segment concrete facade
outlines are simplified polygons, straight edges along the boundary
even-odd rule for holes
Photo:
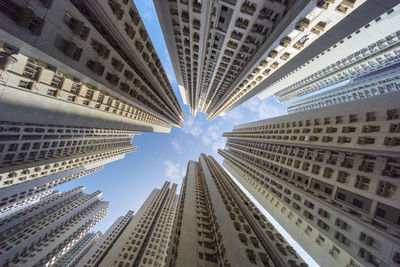
[[[139,15],[133,1],[111,1],[107,2],[89,1],[42,1],[1,1],[8,8],[2,8],[0,14],[2,22],[0,29],[1,53],[1,102],[0,119],[6,121],[42,123],[67,125],[142,131],[169,132],[172,126],[180,127],[184,117],[167,77]]]
[[[325,35],[330,35],[322,41],[323,45],[332,45],[347,35],[336,34],[336,26],[345,20],[353,25],[349,28],[354,30],[354,25],[360,27],[396,4],[394,0],[386,4],[384,9],[379,1],[372,1],[364,8],[365,1],[288,1],[284,3],[273,1],[201,1],[168,1],[154,0],[155,5],[184,102],[190,106],[193,115],[199,110],[209,114],[208,119],[213,119],[220,114],[229,109],[238,101],[256,88],[260,91],[259,85],[270,78],[274,73],[294,59],[306,60],[309,55],[302,52],[314,44],[318,45]],[[354,31],[345,30],[344,33],[350,34]],[[363,11],[358,12],[359,7],[363,7]],[[379,6],[374,10],[371,6]]]
[[[341,103],[354,101],[361,99],[400,91],[400,64],[398,63],[375,72],[352,79],[344,85],[310,96],[306,95],[305,98],[294,101],[288,105],[287,110],[288,113],[302,112],[303,111],[325,107]]]
[[[170,182],[166,182],[161,189],[154,189],[135,215],[131,211],[125,216],[116,221],[107,232],[105,238],[85,256],[79,264],[83,266],[99,266],[103,267],[114,266],[164,266],[172,233],[178,198],[176,191],[177,185],[173,184],[170,188]]]
[[[59,259],[53,266],[58,267],[68,267],[79,266],[78,262],[96,243],[102,235],[100,231],[96,233],[88,233]]]
[[[398,125],[400,121],[399,92],[378,96],[318,109],[318,113],[312,110],[249,123],[237,126],[230,132],[223,135],[228,138],[225,149],[218,152],[224,157],[224,165],[235,178],[239,181],[310,255],[322,266],[398,266],[400,251],[399,184],[397,179],[400,175],[398,161],[400,143]]]
[[[182,185],[177,216],[175,224],[175,231],[170,246],[166,266],[277,266],[308,266],[265,217],[246,196],[213,157],[202,154],[197,162],[189,161],[186,174]]]
[[[400,5],[393,7],[392,12],[386,12],[377,18],[320,54],[315,58],[300,67],[266,89],[266,93],[259,94],[262,98],[273,93],[277,97],[279,101],[285,102],[339,83],[345,81],[353,79],[393,65],[400,62],[400,33],[397,26],[400,22]]]
[[[355,49],[355,51],[361,48],[356,40],[352,38],[347,39],[348,36],[356,34],[358,30],[362,29],[375,19],[379,20],[380,16],[386,13],[391,13],[393,8],[398,5],[398,0],[388,0],[384,1],[376,0],[368,0],[359,5],[350,15],[346,16],[333,27],[318,38],[316,41],[311,43],[300,52],[296,57],[292,57],[283,64],[279,65],[277,69],[273,71],[271,70],[267,78],[257,84],[244,94],[226,107],[224,113],[228,112],[247,101],[252,97],[257,95],[261,98],[264,98],[275,93],[285,87],[276,86],[276,91],[271,90],[271,85],[276,84],[283,80],[290,82],[288,74],[298,74],[302,73],[307,76],[308,72],[303,68],[312,64],[321,58],[323,52],[325,56],[336,44],[346,43],[345,47],[348,49]],[[328,5],[332,8],[341,3],[341,1],[319,1],[322,3],[331,3]],[[336,54],[332,55],[331,59],[336,59]],[[346,45],[352,41],[356,41],[351,45]],[[368,36],[367,40],[375,41]],[[318,64],[316,66],[319,71],[321,69]],[[240,78],[244,81],[248,77]],[[371,36],[372,38],[375,34],[374,32]],[[341,53],[344,51],[338,51]],[[335,61],[330,62],[334,63]]]
[[[77,264],[79,266],[89,267],[90,266],[97,266],[103,261],[107,254],[121,235],[124,231],[131,220],[132,220],[134,213],[133,211],[128,211],[126,215],[119,217],[98,241],[93,247],[89,249],[82,258]]]
[[[109,203],[102,200],[102,194],[99,190],[91,194],[87,194],[83,193],[84,187],[78,187],[69,191],[55,193],[30,206],[19,210],[7,216],[2,217],[0,221],[0,262],[1,266],[51,266],[85,235],[105,214],[108,207]]]
[[[102,129],[21,123],[1,122],[0,127],[0,193],[1,197],[0,205],[2,209],[28,198],[45,191],[55,186],[92,173],[99,170],[106,164],[123,158],[125,154],[133,151],[137,148],[131,144],[133,136],[138,132],[120,130]]]
[[[7,212],[13,211],[18,208],[22,207],[26,205],[32,204],[37,202],[44,197],[45,197],[52,194],[53,190],[51,189],[47,189],[49,190],[45,190],[33,193],[28,196],[17,199],[16,195],[15,198],[9,198],[7,204],[3,204],[5,201],[5,197],[1,198],[3,202],[0,209],[0,214],[2,215]]]

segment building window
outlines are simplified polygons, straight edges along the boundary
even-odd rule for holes
[[[78,94],[81,86],[79,84],[75,83],[73,83],[71,87],[71,88],[70,92],[74,94]]]
[[[54,98],[57,94],[57,90],[48,89],[47,94],[49,96],[54,96]]]
[[[26,89],[30,89],[28,90],[32,89],[33,82],[32,84],[32,82],[28,82],[23,80],[19,80],[21,81],[19,82],[18,87],[24,88]]]
[[[75,96],[71,95],[69,95],[67,99],[69,101],[74,102],[76,98]]]

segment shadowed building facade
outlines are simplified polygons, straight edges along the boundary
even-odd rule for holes
[[[282,266],[308,266],[281,235],[247,197],[213,157],[202,154],[197,162],[192,161],[188,163],[186,175],[182,185],[175,225],[175,231],[170,246],[166,266]]]
[[[80,266],[76,263],[88,252],[88,250],[96,244],[101,236],[102,235],[100,231],[96,233],[88,233],[64,254],[53,266],[58,267],[65,267]]]
[[[388,94],[318,109],[318,111],[306,111],[235,126],[233,131],[222,135],[228,138],[225,149],[218,151],[224,158],[224,165],[228,170],[321,266],[396,266],[400,261],[400,238],[399,180],[400,175],[399,162],[399,127],[400,119],[399,92]]]
[[[129,210],[125,216],[120,216],[107,230],[104,235],[101,236],[94,246],[92,246],[77,264],[79,266],[83,266],[87,267],[92,266],[98,266],[104,259],[109,251],[124,231],[131,220],[133,219],[134,212]]]
[[[9,210],[25,203],[35,195],[57,185],[100,170],[106,164],[122,158],[125,154],[136,149],[131,143],[133,135],[143,131],[169,133],[173,126],[181,127],[184,116],[165,72],[133,1],[45,1],[1,0],[0,5],[0,109],[0,185],[1,196],[0,209]]]
[[[41,200],[37,203],[28,206],[0,219],[0,266],[51,266],[61,257],[89,231],[99,220],[105,216],[109,203],[102,200],[102,192],[98,191],[91,194],[83,193],[84,187],[79,187],[65,192],[57,192]]]
[[[133,1],[65,1],[31,2],[3,0],[0,15],[2,22],[0,29],[2,95],[0,101],[2,107],[0,120],[25,123],[58,124],[79,127],[89,127],[125,130],[160,132],[169,132],[172,126],[180,127],[184,117],[161,63],[138,13]]]
[[[176,192],[177,184],[170,186],[170,182],[166,182],[161,189],[154,189],[138,211],[134,216],[132,211],[123,217],[117,220],[106,233],[105,239],[99,241],[99,246],[94,247],[79,263],[83,266],[99,266],[103,267],[114,266],[164,266],[166,256],[168,247],[172,233],[174,220],[177,207],[178,199]]]

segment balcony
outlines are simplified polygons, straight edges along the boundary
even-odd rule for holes
[[[88,68],[93,72],[100,76],[103,74],[105,67],[100,63],[96,61],[88,60],[87,65]]]
[[[391,146],[396,146],[400,145],[400,138],[394,137],[385,137],[384,141],[384,145]]]
[[[328,8],[330,4],[335,2],[335,0],[319,0],[317,4],[317,7],[322,9],[326,9],[324,10],[328,9]]]
[[[337,142],[340,143],[350,143],[351,141],[351,137],[341,136],[339,138],[338,136]]]
[[[109,48],[108,50],[107,47],[104,45],[100,44],[97,50],[97,54],[98,52],[99,56],[105,57],[103,58],[107,58],[110,52]]]
[[[269,58],[274,59],[278,54],[279,53],[275,50],[272,50],[268,55]]]
[[[282,38],[279,45],[283,47],[287,47],[289,46],[291,42],[291,38],[289,37],[285,37],[283,38]]]
[[[299,31],[304,32],[305,29],[309,26],[310,22],[310,20],[306,18],[301,19],[297,24],[296,23],[295,29]]]
[[[107,73],[106,79],[109,83],[110,81],[110,84],[115,85],[117,85],[119,81],[119,77],[118,76],[113,74]]]
[[[264,70],[262,74],[265,76],[268,76],[270,72],[270,69],[265,69],[267,70]]]
[[[201,25],[199,20],[195,19],[194,21],[193,19],[193,28],[197,30],[200,30]]]
[[[124,75],[130,82],[131,80],[132,82],[134,75],[131,71],[125,70]]]
[[[260,62],[260,66],[265,67],[268,65],[268,61],[264,60]]]
[[[248,20],[244,20],[240,18],[236,20],[235,25],[236,27],[246,30],[248,26]]]
[[[189,23],[189,16],[187,12],[183,11],[181,15],[181,18],[183,22]]]
[[[321,21],[319,23],[314,26],[311,30],[311,32],[317,35],[318,35],[325,30],[326,23]]]
[[[397,190],[397,186],[388,182],[382,181],[380,181],[377,190],[377,195],[379,195],[385,197],[390,197],[395,194],[396,190]]]
[[[227,45],[227,47],[231,48],[232,49],[236,49],[238,45],[237,43],[230,41],[229,41]]]
[[[117,60],[114,58],[112,58],[112,64],[115,69],[119,72],[121,72],[123,68],[124,64],[119,60]]]
[[[346,14],[349,8],[353,8],[354,6],[355,0],[343,0],[345,1],[341,1],[343,2],[337,6],[335,10],[341,13]]]
[[[189,47],[190,47],[190,41],[187,39],[185,39],[184,42],[184,46]]]
[[[285,61],[289,59],[290,55],[291,54],[287,52],[283,54],[282,54],[280,58],[280,59],[285,60]]]
[[[247,14],[251,16],[254,15],[255,10],[256,12],[256,8],[255,4],[249,3],[247,0],[241,7],[240,11],[245,14]]]
[[[193,0],[192,9],[193,7],[193,12],[200,14],[201,12],[201,1],[199,1],[195,0],[194,2]]]
[[[360,145],[373,144],[375,143],[375,138],[365,137],[359,137],[357,143],[358,144]]]
[[[232,38],[240,41],[242,38],[243,34],[235,30],[233,32],[232,30],[231,37]]]
[[[142,43],[140,41],[136,40],[135,42],[135,46],[137,50],[141,53],[142,52],[144,47]]]
[[[121,8],[121,4],[120,4],[115,0],[109,0],[109,5],[115,15],[116,15],[118,19],[122,19],[124,12],[125,11]]]
[[[278,68],[279,63],[277,62],[275,62],[271,64],[271,68],[276,69]]]
[[[195,33],[193,36],[193,41],[198,42],[199,42],[200,37],[199,34]]]
[[[183,31],[183,35],[188,37],[189,35],[190,37],[190,32],[188,27],[184,27]]]
[[[133,39],[135,35],[135,33],[134,29],[130,24],[129,26],[126,22],[125,24],[125,30],[130,39]]]
[[[82,51],[82,49],[77,46],[74,42],[67,42],[65,47],[65,51],[64,52],[66,56],[71,57],[75,60],[78,61],[80,59]]]
[[[142,28],[139,29],[139,34],[142,40],[145,41],[147,40],[147,35],[146,31]]]

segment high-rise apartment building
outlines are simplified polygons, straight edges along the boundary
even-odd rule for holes
[[[1,81],[0,114],[0,121],[99,128],[138,131],[169,132],[172,126],[181,127],[184,116],[156,52],[135,6],[133,1],[118,0],[104,1],[45,1],[1,0],[0,5],[0,77]]]
[[[318,109],[286,115],[236,126],[232,131],[223,135],[228,138],[225,149],[218,152],[224,157],[224,166],[321,266],[397,266],[400,262],[400,226],[399,187],[400,167],[399,157],[400,135],[400,92],[388,94]]]
[[[353,101],[369,97],[396,92],[400,92],[400,64],[398,63],[393,65],[351,80],[342,85],[332,89],[294,101],[289,104],[287,108],[288,113],[292,113],[325,107],[341,103]]]
[[[55,186],[99,170],[106,164],[123,158],[125,154],[134,151],[136,147],[131,144],[133,135],[138,133],[131,131],[50,125],[25,124],[2,122],[0,126],[0,208],[5,208],[45,191]]]
[[[177,209],[178,199],[176,192],[177,185],[173,184],[170,188],[170,183],[166,182],[160,190],[155,188],[132,219],[133,212],[129,212],[125,217],[119,218],[107,232],[110,234],[107,240],[100,241],[99,246],[96,251],[91,250],[87,256],[80,261],[81,266],[99,266],[103,267],[114,266],[164,266],[165,259],[167,255],[168,247],[172,233],[175,215]]]
[[[68,267],[79,266],[77,263],[88,251],[92,247],[97,243],[99,239],[102,235],[100,231],[96,233],[89,233],[87,234],[60,258],[53,266],[58,267]]]
[[[90,249],[82,258],[77,264],[77,266],[81,266],[88,267],[92,266],[95,267],[99,265],[103,261],[107,254],[121,235],[124,231],[131,220],[133,219],[134,212],[129,210],[125,216],[120,216],[111,226],[106,232],[105,234],[101,236],[99,240]]]
[[[176,217],[175,230],[169,249],[169,256],[166,262],[167,266],[292,266],[308,266],[260,211],[256,208],[254,204],[235,183],[213,157],[202,154],[197,162],[189,161],[186,174],[182,185],[178,210]]]
[[[7,201],[4,197],[3,199],[4,199],[0,205],[1,206],[0,211],[0,215],[2,215],[7,212],[9,212],[26,205],[35,203],[41,200],[42,198],[52,194],[53,193],[53,189],[50,189],[41,191],[33,192],[29,192],[32,194],[20,198],[19,200],[16,195],[15,198],[8,198]],[[2,194],[4,190],[0,190],[0,194]],[[5,202],[8,201],[8,203]]]
[[[396,5],[398,1],[365,1],[361,0],[341,1],[286,1],[282,2],[261,0],[188,1],[170,1],[154,0],[155,5],[184,103],[190,106],[192,115],[198,110],[208,114],[208,119],[213,119],[220,114],[235,107],[283,77],[299,66],[312,59],[328,48]]]
[[[83,193],[84,187],[78,187],[69,191],[55,193],[43,199],[39,202],[17,211],[0,219],[0,266],[51,266],[85,235],[105,214],[108,207],[109,203],[102,200],[102,194],[99,190],[91,194],[87,194]]]
[[[263,97],[270,95],[274,93],[278,100],[285,102],[291,100],[345,81],[351,80],[356,78],[393,65],[400,62],[400,32],[398,26],[400,22],[400,5],[397,5],[389,11],[381,15],[331,47],[321,53],[315,58],[307,62],[295,70],[289,73],[282,79],[269,85],[261,95]]]

